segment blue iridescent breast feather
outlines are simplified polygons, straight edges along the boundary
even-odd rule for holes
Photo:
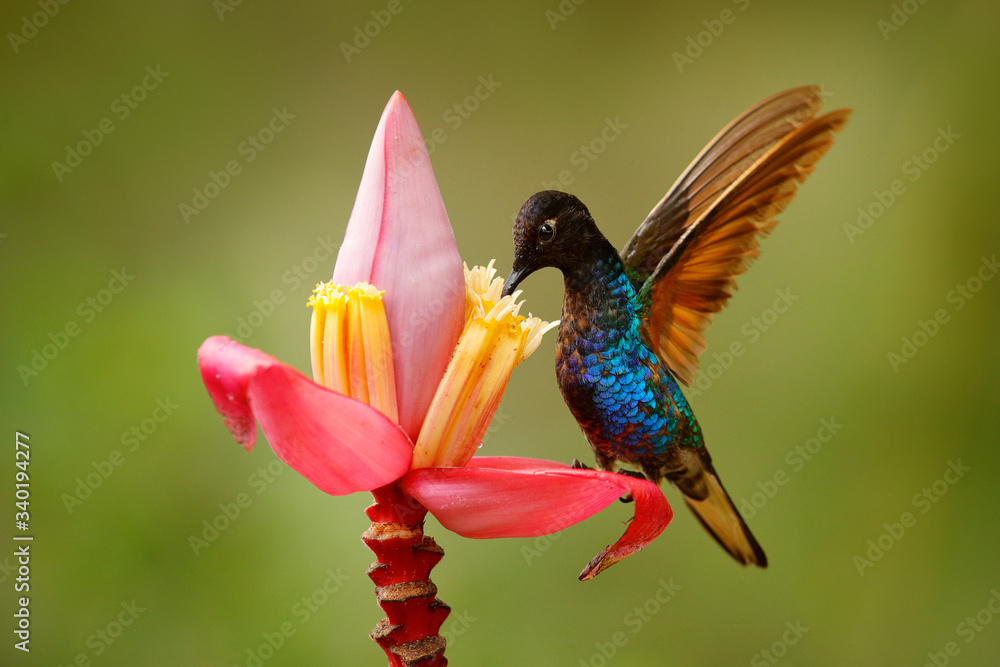
[[[700,446],[702,439],[692,412],[677,383],[643,338],[636,292],[619,258],[615,256],[594,262],[589,279],[580,285],[568,277],[555,367],[567,402],[594,447],[619,460],[638,463],[646,458],[659,455],[674,444]]]

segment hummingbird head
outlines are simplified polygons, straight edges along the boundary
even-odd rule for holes
[[[555,190],[547,190],[532,195],[521,208],[513,226],[514,258],[512,268],[503,288],[503,296],[511,294],[522,280],[535,271],[544,267],[556,267],[564,272],[585,258],[594,240],[604,238],[585,205],[576,196]]]

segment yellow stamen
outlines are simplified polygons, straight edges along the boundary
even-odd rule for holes
[[[331,389],[365,402],[378,409],[391,419],[398,421],[398,413],[389,329],[382,300],[383,293],[366,282],[347,288],[331,283],[318,284],[307,304],[313,308],[310,343],[314,381]]]
[[[347,307],[347,316],[346,343],[348,366],[348,375],[351,384],[350,395],[357,399],[369,404],[368,387],[368,380],[365,361],[365,352],[359,298],[348,298]]]
[[[366,285],[367,292],[359,301],[360,320],[364,322],[362,333],[363,345],[365,352],[365,367],[367,379],[367,388],[370,404],[377,407],[394,421],[398,421],[398,413],[393,361],[390,333],[382,299],[383,292],[378,291],[370,285]]]
[[[555,326],[530,315],[526,318],[518,314],[521,304],[514,301],[518,294],[501,298],[503,278],[496,278],[492,260],[487,267],[465,268],[467,292],[466,324],[455,351],[433,400],[417,440],[412,467],[445,466],[465,466],[479,446],[499,403],[513,369],[537,348],[545,331]]]
[[[347,296],[342,293],[334,303],[327,314],[324,326],[321,330],[322,334],[320,352],[326,387],[347,395],[351,395],[351,384],[349,372],[349,356],[346,332],[348,327],[347,320]]]

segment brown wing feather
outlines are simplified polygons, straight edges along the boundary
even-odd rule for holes
[[[663,198],[652,210],[622,250],[621,256],[638,288],[645,281],[688,226],[701,218],[725,190],[765,153],[803,123],[814,117],[822,105],[821,90],[815,86],[805,86],[784,91],[762,101],[733,120],[708,144],[681,175]]]
[[[736,288],[735,278],[758,256],[759,240],[778,223],[773,218],[784,209],[796,193],[797,187],[812,171],[815,164],[832,144],[833,133],[840,130],[851,110],[841,109],[808,121],[788,133],[734,178],[727,187],[705,207],[699,217],[684,226],[670,250],[661,260],[643,286],[640,297],[649,299],[645,322],[646,330],[664,361],[677,378],[689,385],[697,368],[698,357],[705,348],[704,332],[712,321],[713,313],[720,311]]]

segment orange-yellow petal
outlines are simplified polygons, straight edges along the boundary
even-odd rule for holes
[[[499,404],[513,369],[537,347],[548,324],[535,317],[523,317],[518,314],[521,304],[515,302],[513,296],[499,297],[504,279],[496,278],[492,263],[486,267],[466,268],[467,298],[467,316],[466,325],[429,409],[415,446],[413,467],[440,466],[464,466],[472,457],[479,445]]]

